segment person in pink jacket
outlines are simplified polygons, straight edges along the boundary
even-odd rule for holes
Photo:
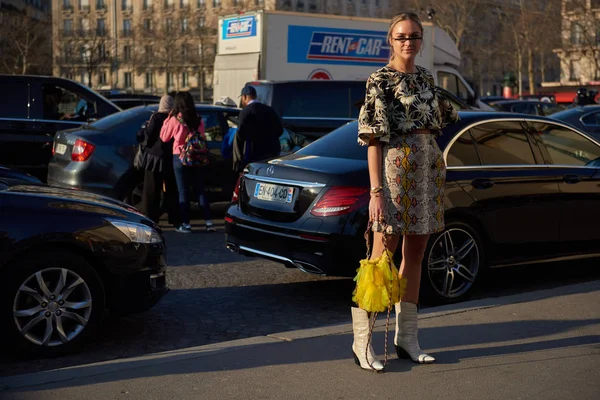
[[[184,166],[179,158],[187,136],[191,130],[197,130],[204,136],[204,124],[197,114],[192,96],[187,92],[178,92],[175,97],[174,108],[163,125],[159,136],[163,142],[167,143],[173,139],[173,165],[179,196],[180,215],[182,223],[176,230],[181,233],[191,233],[190,216],[190,187],[198,196],[198,203],[203,212],[207,231],[212,232],[216,231],[211,219],[210,205],[207,200],[204,188],[204,180],[201,168]]]

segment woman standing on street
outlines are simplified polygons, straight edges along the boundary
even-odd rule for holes
[[[138,135],[138,140],[144,149],[144,158],[143,162],[144,174],[144,179],[142,196],[141,211],[157,224],[161,215],[161,198],[163,194],[163,181],[165,185],[164,202],[170,223],[178,226],[178,214],[176,197],[177,193],[172,161],[172,144],[161,142],[160,135],[162,126],[173,108],[174,100],[171,96],[165,95],[160,100],[158,111],[152,115]]]
[[[176,231],[182,233],[191,233],[190,216],[190,187],[198,197],[198,203],[203,212],[207,231],[212,232],[216,231],[211,219],[210,205],[206,197],[204,189],[204,180],[201,167],[190,167],[182,165],[179,157],[188,134],[193,131],[198,131],[204,136],[204,124],[197,114],[193,99],[189,92],[178,92],[175,97],[174,108],[161,129],[160,137],[163,142],[174,140],[172,161],[179,194],[180,215],[182,223]]]
[[[400,13],[392,19],[387,37],[391,49],[389,63],[372,74],[367,81],[365,101],[359,116],[359,144],[367,146],[371,193],[369,216],[374,237],[371,260],[381,257],[386,247],[394,254],[402,235],[402,260],[399,273],[408,280],[406,291],[400,302],[396,304],[396,327],[394,343],[399,358],[410,358],[417,363],[432,363],[435,359],[421,350],[418,342],[417,305],[419,294],[422,262],[430,234],[442,231],[444,227],[444,187],[446,171],[443,156],[434,139],[445,125],[458,120],[458,115],[449,102],[438,93],[431,72],[415,64],[415,60],[421,48],[423,39],[423,27],[417,15],[412,13]],[[354,336],[353,351],[357,362],[363,369],[381,371],[384,365],[376,358],[372,347],[367,348],[369,332],[369,314],[364,310],[353,306],[352,315]]]

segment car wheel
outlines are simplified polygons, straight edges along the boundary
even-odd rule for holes
[[[468,225],[460,222],[449,222],[443,232],[432,236],[426,251],[423,263],[422,288],[424,302],[431,304],[444,304],[462,301],[471,295],[481,280],[485,266],[482,243],[476,231]]]
[[[129,193],[124,197],[123,201],[128,204],[133,206],[137,209],[140,210],[142,200],[143,186],[143,182],[140,182],[133,186],[133,187]]]
[[[13,263],[5,272],[8,279],[4,286],[0,307],[0,324],[8,339],[4,344],[14,352],[46,357],[68,353],[76,350],[97,327],[102,318],[105,308],[105,295],[102,283],[97,273],[84,259],[76,255],[54,252],[47,252]]]

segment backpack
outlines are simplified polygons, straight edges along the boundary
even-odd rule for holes
[[[209,164],[208,152],[208,148],[205,136],[198,130],[193,131],[188,128],[189,132],[186,138],[180,154],[179,158],[183,166],[192,167],[201,166],[205,166]],[[184,123],[181,119],[180,123]],[[203,124],[201,119],[201,125]]]

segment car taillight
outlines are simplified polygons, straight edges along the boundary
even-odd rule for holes
[[[367,203],[369,198],[368,193],[369,189],[364,187],[331,187],[311,210],[311,214],[315,216],[334,216],[346,214],[358,209],[362,205]]]
[[[236,183],[232,197],[231,202],[231,204],[237,204],[239,201],[239,190],[240,188],[242,175],[240,175]]]
[[[95,150],[95,146],[80,139],[77,139],[73,147],[71,155],[71,161],[82,162],[87,161],[94,151]]]

